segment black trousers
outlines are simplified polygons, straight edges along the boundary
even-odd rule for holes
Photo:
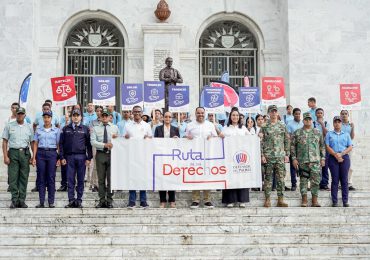
[[[169,202],[175,202],[175,191],[164,191],[159,191],[160,198],[160,202],[162,203]],[[166,197],[166,193],[168,192],[169,200],[167,201]]]
[[[244,203],[249,202],[249,189],[228,189],[222,191],[222,203],[228,204],[237,202]]]

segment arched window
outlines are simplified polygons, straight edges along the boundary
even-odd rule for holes
[[[92,99],[92,78],[96,76],[116,77],[116,103],[119,108],[120,104],[120,86],[123,81],[124,63],[124,42],[122,34],[114,25],[107,21],[100,19],[88,19],[79,23],[72,29],[67,38],[65,45],[65,75],[71,75],[75,76],[75,81],[77,92],[77,100],[85,107]]]
[[[219,80],[224,71],[228,71],[230,76],[230,84],[236,88],[243,86],[243,80],[245,76],[249,76],[250,86],[257,86],[258,82],[257,76],[258,74],[258,63],[257,59],[258,53],[258,47],[254,35],[250,32],[246,26],[238,22],[232,21],[221,21],[213,24],[206,29],[201,36],[199,44],[200,50],[200,87],[208,85],[211,80]]]

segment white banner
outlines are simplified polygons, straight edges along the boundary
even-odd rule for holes
[[[262,187],[260,152],[260,139],[256,136],[237,136],[222,138],[212,138],[208,140],[197,138],[190,140],[183,138],[178,139],[172,138],[132,139],[117,138],[112,140],[113,146],[111,157],[111,185],[113,190],[200,190]]]

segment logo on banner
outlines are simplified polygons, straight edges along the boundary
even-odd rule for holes
[[[245,101],[244,106],[247,107],[255,105],[253,103],[254,99],[254,95],[252,94],[247,94],[245,97]]]
[[[212,96],[211,94],[209,106],[212,107],[217,107],[221,105],[221,103],[219,101],[219,96],[217,94],[213,94]]]
[[[105,83],[104,83],[100,85],[100,92],[97,93],[98,97],[101,98],[105,98],[110,96],[112,94],[109,91],[109,85]]]
[[[129,92],[129,96],[130,97],[126,98],[126,102],[129,104],[135,103],[139,100],[138,99],[136,96],[137,93],[136,90],[130,90]]]
[[[247,152],[243,151],[238,151],[240,152],[235,153],[234,157],[234,161],[238,164],[241,165],[239,164],[244,164],[248,163],[249,159],[249,156]]]
[[[340,84],[340,101],[342,109],[354,110],[358,110],[361,109],[361,95],[360,84]]]
[[[150,96],[147,98],[151,101],[156,101],[160,99],[158,98],[160,98],[158,89],[153,88],[150,93]]]
[[[179,93],[175,95],[175,99],[174,103],[176,106],[180,106],[180,105],[184,104],[185,100],[184,102],[184,98],[183,94]]]
[[[65,84],[61,84],[63,85],[59,85],[56,90],[56,93],[62,97],[68,97],[69,93],[71,93],[72,90],[70,86]]]

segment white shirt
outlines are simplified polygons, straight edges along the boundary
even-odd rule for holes
[[[256,133],[255,129],[252,127],[249,131],[247,128],[247,130],[250,135],[255,135]]]
[[[261,127],[257,126],[256,127],[256,134],[259,134],[261,129]]]
[[[187,125],[185,133],[186,136],[191,136],[195,138],[199,138],[199,137],[203,138],[207,138],[209,136],[217,136],[217,133],[214,124],[213,124],[208,121],[204,121],[203,123],[199,123],[198,121],[193,121]]]
[[[251,135],[251,134],[244,125],[240,128],[239,129],[238,125],[234,126],[235,125],[231,125],[227,127],[224,127],[223,130],[223,134],[226,136],[238,136]]]
[[[170,127],[166,127],[164,124],[164,138],[170,138]]]
[[[145,136],[152,137],[152,131],[150,126],[151,125],[142,120],[138,123],[134,121],[133,121],[129,124],[126,127],[126,132],[132,140],[133,139],[143,139],[144,137]]]

